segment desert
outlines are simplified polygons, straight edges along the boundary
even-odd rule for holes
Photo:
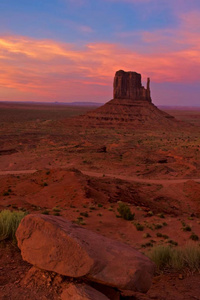
[[[100,299],[147,299],[199,299],[199,279],[200,195],[200,110],[192,107],[183,108],[157,107],[152,103],[149,78],[145,89],[141,83],[141,75],[135,72],[125,72],[121,70],[115,73],[113,92],[113,99],[102,106],[77,106],[52,103],[0,103],[0,213],[21,213],[23,218],[17,230],[17,243],[14,237],[1,235],[0,251],[0,291],[1,299]],[[160,259],[165,251],[181,256],[185,252],[184,264],[173,263]],[[159,257],[155,249],[162,251]],[[196,254],[197,260],[190,261]]]

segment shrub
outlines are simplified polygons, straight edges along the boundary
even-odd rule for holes
[[[49,215],[49,210],[45,210],[41,212],[41,213],[45,215]]]
[[[144,226],[143,225],[139,223],[136,223],[134,224],[138,232],[139,231],[143,231],[144,230]]]
[[[184,247],[175,249],[170,246],[155,246],[149,254],[149,257],[154,261],[157,266],[158,270],[163,270],[167,268],[170,268],[175,270],[179,270],[188,269],[192,271],[199,271],[200,269],[200,247],[192,244],[189,244]]]
[[[148,238],[152,236],[148,233],[144,233],[143,236],[143,238]]]
[[[7,191],[6,190],[3,194],[3,196],[9,196],[11,194]]]
[[[176,246],[178,246],[178,243],[175,241],[170,239],[168,242],[170,244]]]
[[[60,216],[60,213],[58,212],[54,212],[53,215],[56,216]]]
[[[135,215],[136,214],[131,213],[131,211],[129,207],[124,203],[120,202],[122,203],[119,203],[119,207],[117,209],[122,218],[126,220],[133,220]]]
[[[12,212],[8,210],[4,210],[0,212],[0,240],[4,240],[8,239],[16,241],[14,240],[16,240],[15,235],[15,234],[20,222],[25,215],[27,214],[26,212],[18,211],[14,211]]]
[[[156,224],[154,225],[155,229],[160,229],[164,226],[163,225],[158,223],[159,224]]]
[[[164,214],[163,213],[159,213],[157,216],[161,218],[165,218]]]
[[[81,212],[80,215],[85,217],[89,217],[89,216],[88,212]]]
[[[199,239],[198,235],[197,235],[194,233],[192,233],[190,237],[190,239],[192,239],[194,241],[198,241]]]
[[[140,246],[143,248],[149,247],[153,247],[153,243],[152,242],[148,242],[143,244]]]
[[[60,212],[62,210],[58,207],[54,207],[53,209],[52,207],[53,212]]]
[[[191,227],[189,225],[185,225],[183,228],[183,231],[191,231]]]

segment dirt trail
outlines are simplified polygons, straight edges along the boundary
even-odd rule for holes
[[[85,175],[101,178],[102,177],[107,177],[119,179],[127,181],[131,181],[136,182],[154,184],[161,184],[166,186],[172,184],[180,183],[184,183],[188,181],[188,180],[192,180],[200,183],[200,178],[196,178],[176,179],[144,179],[136,177],[133,177],[121,175],[108,174],[90,171],[79,170]],[[11,170],[5,171],[0,171],[0,175],[10,175],[27,174],[31,174],[36,172],[39,170],[30,169],[32,170],[25,170],[9,171]]]
[[[26,174],[31,174],[37,172],[37,170],[21,170],[13,171],[15,170],[11,171],[10,170],[6,171],[0,171],[0,175],[11,175]]]
[[[81,170],[81,171],[83,174],[95,177],[100,177],[105,176],[103,177],[108,177],[125,180],[127,181],[131,181],[145,183],[158,184],[167,185],[177,183],[183,183],[189,180],[193,180],[200,183],[200,178],[194,179],[196,178],[178,179],[145,179],[134,177],[127,176],[121,175],[106,174],[94,172],[89,171],[85,171]]]

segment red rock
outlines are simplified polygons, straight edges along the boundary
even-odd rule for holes
[[[70,125],[73,121],[74,126],[94,126],[110,128],[122,127],[129,128],[142,128],[154,130],[157,130],[169,128],[174,129],[179,127],[183,131],[183,127],[187,127],[189,126],[177,120],[172,116],[157,108],[152,102],[150,90],[150,80],[148,77],[146,89],[141,82],[141,74],[131,71],[127,72],[120,70],[115,73],[113,88],[113,99],[109,101],[102,106],[94,110],[88,112],[87,114],[70,119]]]
[[[93,288],[87,285],[83,284],[74,284],[72,283],[67,286],[67,287],[63,292],[61,296],[61,300],[110,300],[106,296],[101,293]]]
[[[79,226],[75,225],[61,217],[48,216],[44,215],[28,215],[22,221],[19,226],[16,234],[19,248],[21,249],[23,259],[37,267],[71,277],[80,277],[84,276],[90,280],[96,282],[123,290],[146,292],[150,287],[154,271],[154,264],[145,256],[131,247],[120,242],[109,239]]]
[[[150,91],[150,80],[148,77],[147,84],[147,89],[145,89],[142,85],[141,80],[141,76],[139,73],[133,72],[126,72],[122,70],[118,70],[120,71],[117,71],[114,78],[113,91],[113,98],[116,99],[124,99],[141,100],[145,100],[151,102]]]

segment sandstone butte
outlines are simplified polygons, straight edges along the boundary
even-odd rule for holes
[[[30,214],[23,219],[18,228],[16,235],[23,259],[28,262],[37,267],[48,271],[52,271],[63,275],[75,278],[83,277],[91,282],[95,282],[118,289],[123,292],[131,292],[136,291],[146,293],[150,287],[155,268],[154,264],[145,256],[131,247],[122,243],[105,237],[74,224],[61,217],[50,216],[42,215]]]
[[[165,128],[173,127],[174,128],[187,125],[182,122],[178,121],[172,116],[160,110],[152,103],[150,87],[150,80],[148,77],[146,88],[142,86],[141,79],[141,74],[131,71],[127,72],[120,70],[115,73],[113,88],[113,99],[96,109],[74,119],[75,123],[78,127],[81,124],[88,126],[117,127],[115,126],[125,127],[155,129],[164,127]]]

